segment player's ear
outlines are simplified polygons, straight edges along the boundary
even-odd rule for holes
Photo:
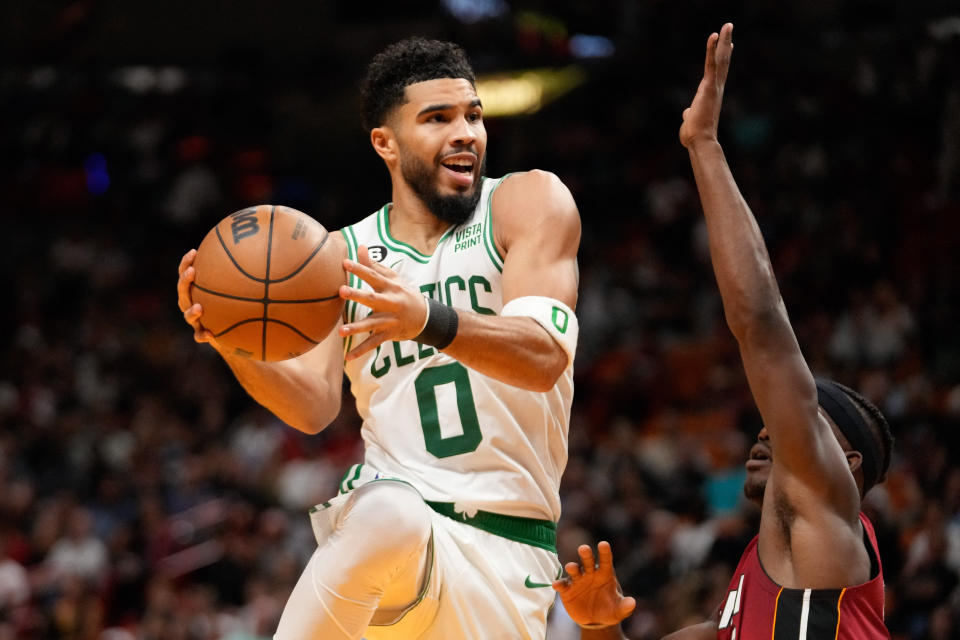
[[[846,451],[845,454],[847,462],[851,472],[855,474],[857,470],[861,467],[862,463],[862,456],[860,452],[856,451]]]
[[[396,137],[394,132],[391,127],[385,125],[372,129],[370,133],[371,144],[378,155],[389,165],[397,159],[398,153]]]

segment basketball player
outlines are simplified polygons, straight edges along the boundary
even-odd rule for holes
[[[347,251],[344,319],[335,334],[299,358],[270,364],[248,360],[225,351],[202,325],[202,308],[190,302],[193,250],[180,264],[179,304],[196,337],[218,349],[248,393],[287,423],[310,434],[320,431],[339,414],[342,375],[345,370],[363,422],[365,461],[351,468],[340,483],[341,495],[315,508],[310,516],[319,545],[289,599],[275,636],[278,640],[518,638],[543,638],[554,578],[561,572],[555,548],[555,524],[560,514],[558,487],[567,457],[567,431],[573,391],[572,364],[579,330],[575,314],[580,217],[570,192],[554,175],[536,170],[491,180],[484,175],[487,136],[472,70],[462,50],[454,44],[413,38],[392,45],[371,61],[362,88],[362,114],[374,151],[383,159],[392,179],[392,202],[339,233]]]
[[[707,223],[711,257],[728,324],[738,341],[748,382],[764,423],[746,466],[745,495],[761,506],[760,534],[748,545],[730,583],[728,595],[718,608],[716,619],[678,631],[669,638],[718,638],[722,640],[779,640],[783,638],[889,638],[883,619],[883,580],[876,540],[869,520],[859,511],[864,493],[886,476],[892,443],[889,427],[878,409],[852,390],[830,381],[814,378],[805,362],[786,313],[759,228],[736,185],[717,139],[718,118],[732,51],[732,24],[728,24],[708,38],[704,76],[691,106],[684,113],[679,139],[688,150]],[[588,626],[581,638],[622,638],[618,623],[634,606],[618,593],[609,544],[600,543],[600,564],[595,570],[592,550],[584,545],[579,550],[582,566],[568,564],[569,580],[555,583],[573,619]]]

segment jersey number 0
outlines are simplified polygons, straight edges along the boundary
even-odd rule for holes
[[[454,362],[449,364],[426,368],[415,379],[415,388],[426,449],[438,459],[475,451],[482,439],[481,433],[468,373],[465,367],[459,363]],[[438,408],[437,387],[453,383],[457,406],[463,433],[452,436],[444,437],[441,431]]]

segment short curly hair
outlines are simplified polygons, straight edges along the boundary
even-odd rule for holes
[[[463,49],[454,43],[415,37],[411,37],[392,44],[373,58],[368,67],[360,88],[362,126],[368,131],[383,124],[391,111],[405,102],[405,88],[411,84],[439,78],[463,78],[476,85],[474,73]]]

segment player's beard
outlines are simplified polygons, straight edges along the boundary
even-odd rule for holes
[[[429,167],[413,155],[401,152],[401,172],[404,179],[432,213],[439,219],[456,226],[464,223],[475,209],[480,199],[482,178],[485,174],[486,157],[482,160],[477,178],[466,192],[450,195],[440,195],[436,186],[438,169],[431,171]]]

